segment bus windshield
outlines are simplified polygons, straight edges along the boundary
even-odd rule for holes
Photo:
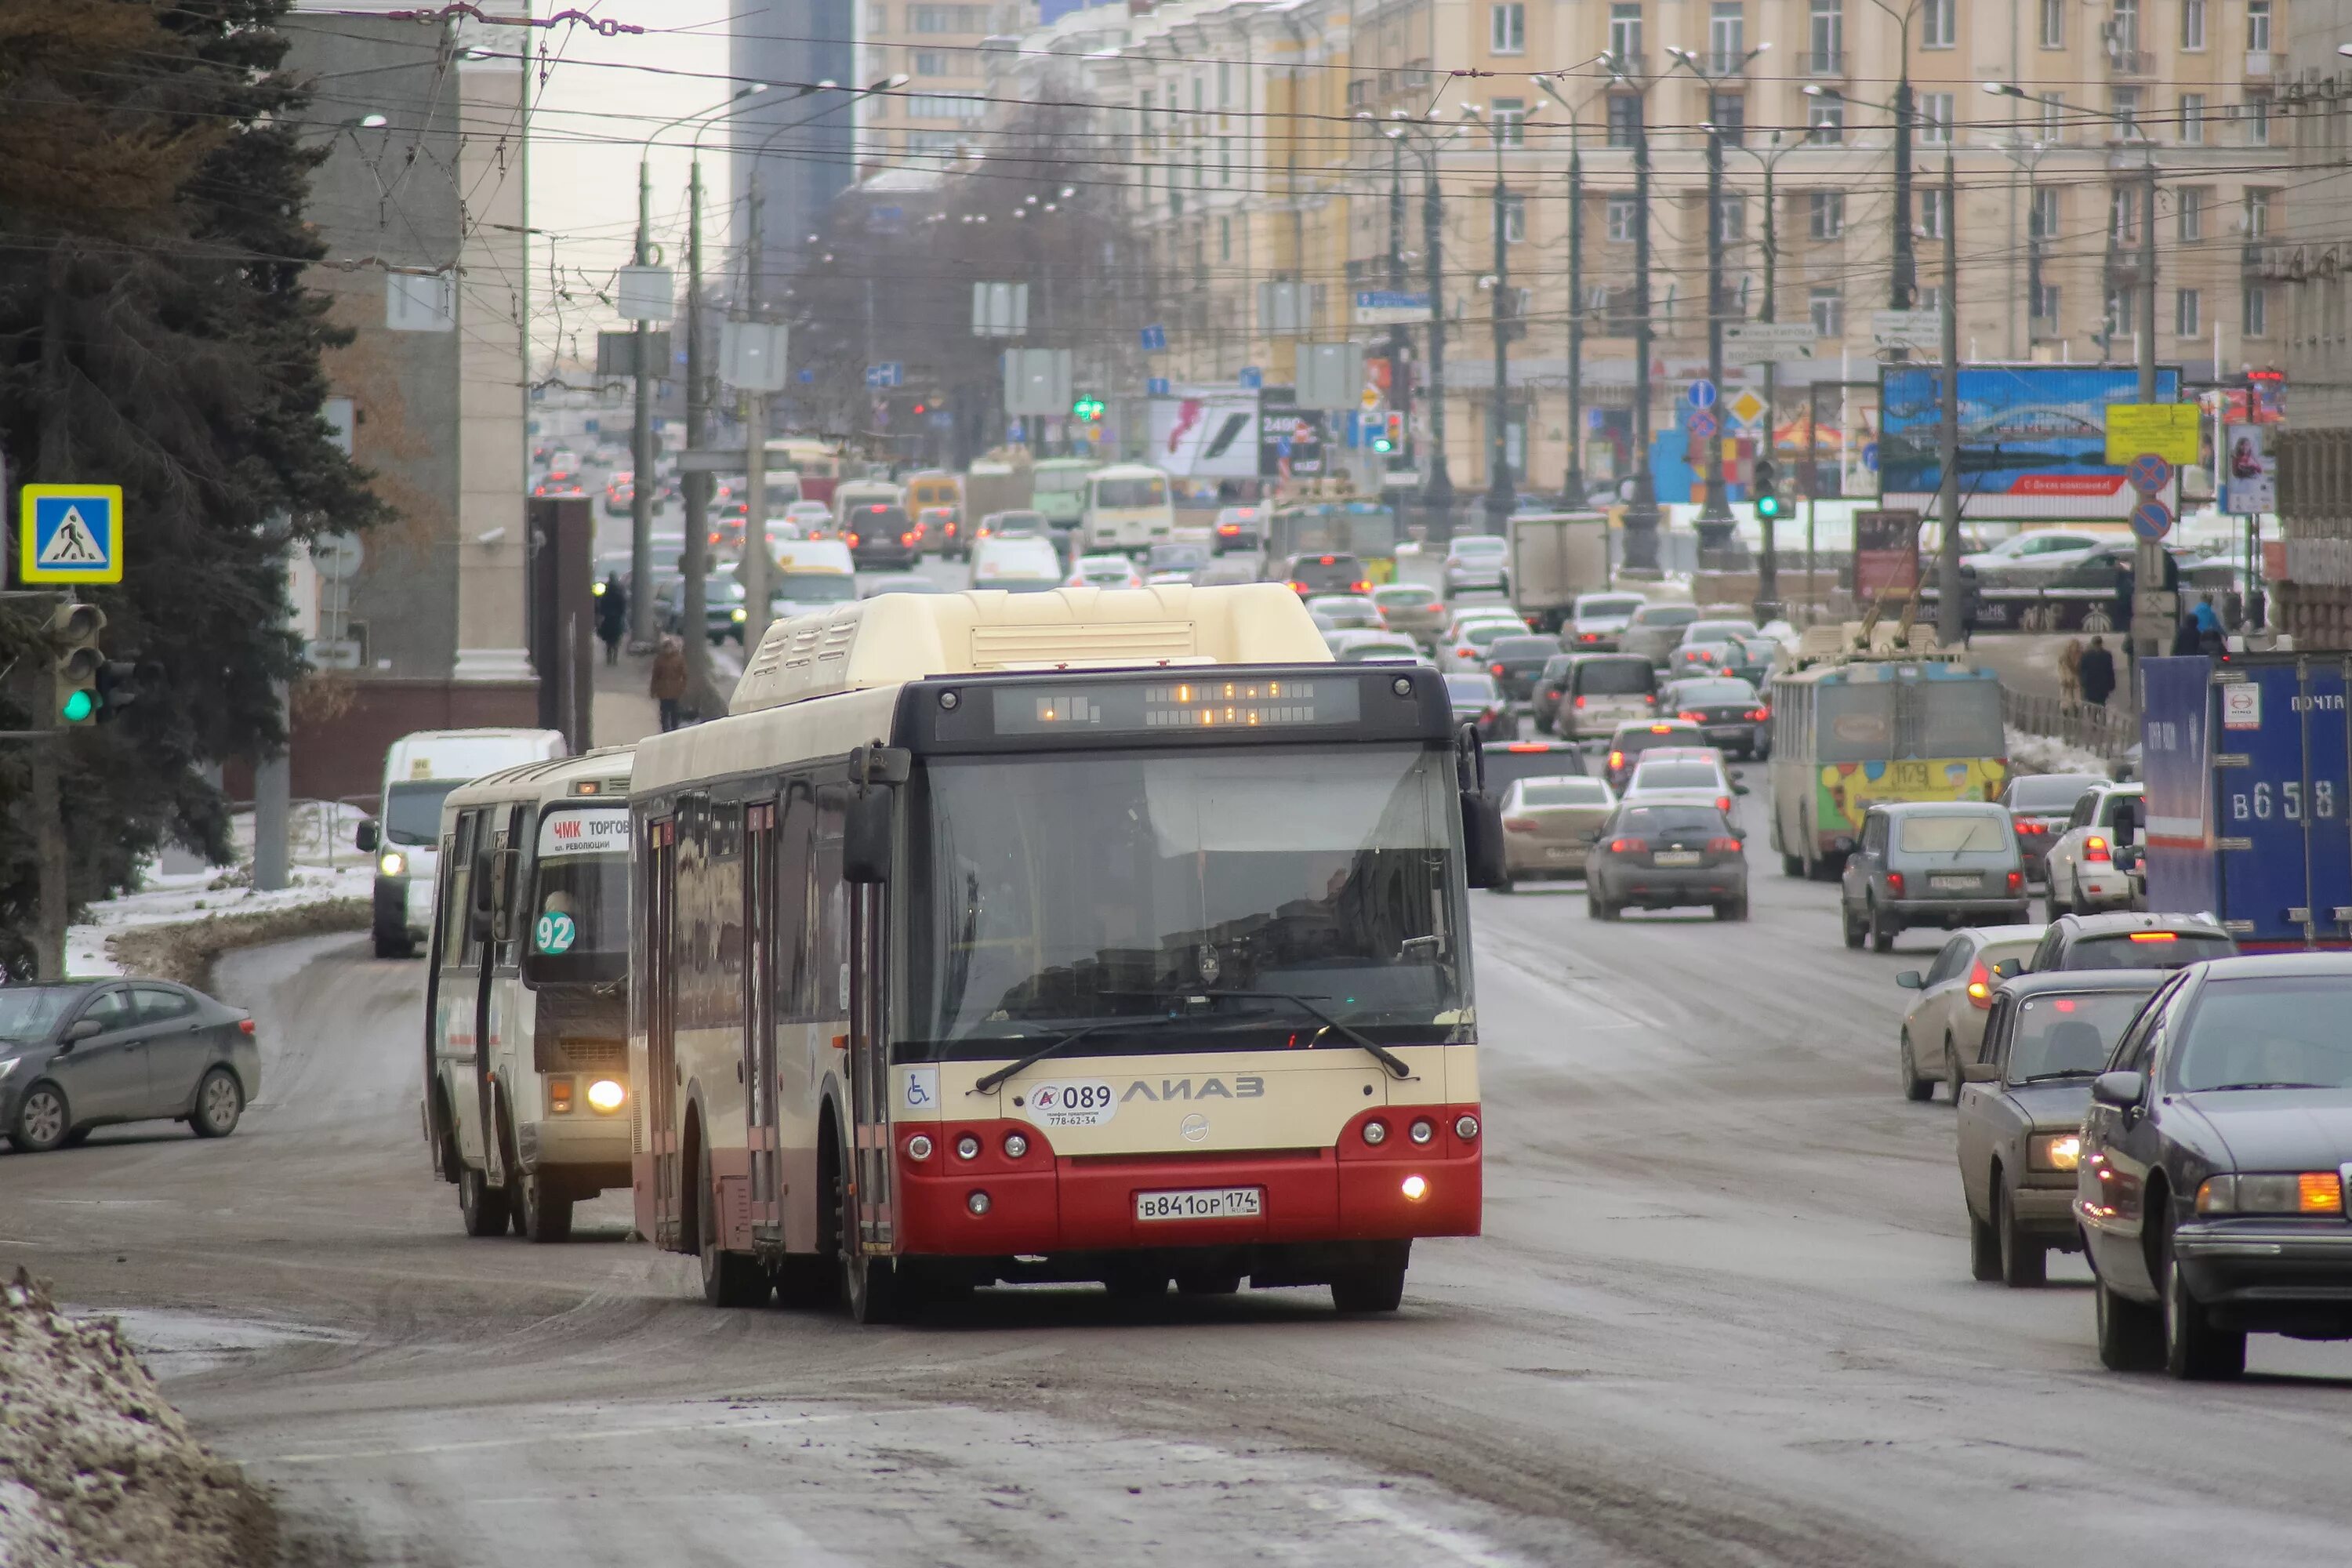
[[[925,772],[910,813],[912,938],[902,1059],[1009,1056],[1088,1025],[1087,1052],[1200,1050],[1339,1043],[1294,997],[1386,1045],[1471,1039],[1465,917],[1450,870],[1457,804],[1451,756],[1409,748],[1252,748],[935,761]]]
[[[1166,482],[1158,476],[1147,478],[1105,479],[1097,482],[1095,492],[1095,506],[1107,509],[1129,509],[1160,506],[1167,502]]]
[[[521,932],[529,978],[535,983],[612,980],[626,974],[629,933],[627,816],[625,810],[554,811],[542,820],[532,895]]]
[[[395,783],[387,787],[383,803],[383,826],[385,842],[396,845],[420,846],[438,843],[442,806],[446,796],[467,781],[446,780],[439,781]]]
[[[1094,470],[1085,468],[1055,468],[1041,465],[1034,470],[1033,490],[1036,493],[1073,492],[1082,489]]]

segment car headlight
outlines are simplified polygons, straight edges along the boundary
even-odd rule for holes
[[[2337,1171],[2212,1176],[2200,1184],[2194,1203],[2200,1215],[2253,1214],[2294,1214],[2342,1215],[2345,1212],[2342,1181]]]
[[[739,623],[745,622],[748,618],[747,611],[741,607],[734,607],[730,613],[731,620]]]
[[[380,874],[388,877],[398,877],[405,874],[407,867],[406,856],[396,850],[386,850],[379,857],[378,867]]]
[[[610,1079],[597,1079],[589,1085],[586,1094],[587,1102],[596,1111],[608,1114],[618,1110],[625,1099],[625,1089],[620,1082]]]
[[[2032,1168],[2040,1171],[2073,1172],[2079,1166],[2081,1142],[2078,1131],[2034,1134],[2030,1141],[2029,1157]]]

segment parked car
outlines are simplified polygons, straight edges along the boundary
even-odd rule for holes
[[[1508,542],[1498,535],[1467,534],[1454,536],[1448,544],[1443,567],[1443,579],[1446,595],[1474,591],[1508,592]]]
[[[1860,948],[1866,937],[1877,952],[1889,952],[1903,930],[1923,925],[1948,927],[1983,923],[2023,924],[2028,910],[2021,864],[2007,811],[1991,802],[1910,802],[1872,806],[1841,874],[1841,911],[1847,947]]]
[[[1370,595],[1390,631],[1413,637],[1425,644],[1433,644],[1444,628],[1446,618],[1445,604],[1436,590],[1418,584],[1390,584],[1374,588]]]
[[[1645,596],[1636,593],[1607,592],[1579,595],[1572,604],[1570,619],[1563,634],[1563,644],[1578,651],[1616,651],[1619,638],[1633,616],[1647,603]]]
[[[1621,804],[1597,831],[1586,868],[1589,915],[1596,921],[1613,921],[1624,908],[1663,909],[1692,905],[1710,906],[1718,920],[1746,920],[1748,907],[1747,867],[1742,837],[1725,814],[1712,805]]]
[[[1930,1100],[1938,1078],[1951,1085],[1956,1100],[1964,1064],[1979,1059],[1985,1023],[2000,982],[2021,971],[2043,929],[2037,924],[1966,927],[1950,936],[1927,970],[1904,970],[1895,976],[1897,985],[1918,992],[1898,1031],[1899,1079],[1909,1100]]]
[[[2061,830],[2049,841],[2043,858],[2049,916],[2129,907],[2137,888],[2127,870],[2139,847],[2145,806],[2143,784],[2098,781],[2078,796]]]
[[[1744,758],[1761,758],[1769,755],[1770,711],[1748,681],[1727,678],[1695,678],[1672,682],[1660,692],[1660,710],[1699,725],[1708,743]]]
[[[1680,645],[1685,629],[1699,618],[1699,610],[1694,605],[1648,603],[1633,613],[1617,637],[1620,652],[1643,657],[1655,667],[1663,667],[1674,648]]]
[[[1493,677],[1479,669],[1446,672],[1444,678],[1450,698],[1454,723],[1473,725],[1482,741],[1508,740],[1513,732],[1509,706]]]
[[[259,1058],[252,1016],[191,988],[163,981],[132,979],[20,984],[0,987],[0,1128],[20,1152],[41,1152],[81,1142],[98,1125],[153,1120],[185,1121],[198,1137],[226,1137],[261,1085]]]
[[[1498,637],[1486,646],[1485,656],[1489,673],[1495,675],[1508,699],[1517,705],[1533,705],[1538,679],[1550,659],[1559,653],[1559,643],[1555,637],[1523,633]]]
[[[2270,1331],[2310,1339],[2352,1339],[2352,1248],[2347,1246],[2345,1177],[2352,1149],[2352,954],[2301,952],[2199,963],[2171,977],[2133,1020],[2095,1080],[2082,1129],[2074,1203],[2094,1271],[2099,1358],[2118,1372],[2161,1366],[2179,1378],[2233,1378],[2243,1372],[2247,1334]]]
[[[1509,893],[1517,880],[1583,876],[1594,834],[1618,805],[1615,796],[1601,780],[1572,775],[1523,777],[1510,784],[1502,798],[1501,810],[1507,877],[1494,890]]]
[[[1998,799],[2009,809],[2019,841],[2029,884],[2047,884],[2047,852],[2053,839],[2066,830],[2073,809],[2084,793],[2110,782],[2102,774],[2066,773],[2012,773]]]
[[[2026,966],[2028,973],[2106,969],[2174,969],[2202,961],[2237,955],[2238,944],[2230,932],[2207,916],[2121,912],[2086,915],[2067,914],[2049,922]]]
[[[2026,585],[2076,562],[2114,536],[2055,529],[2040,529],[2017,534],[1986,550],[1963,555],[1961,567],[1977,572],[1989,585],[1998,580],[2004,585]]]
[[[2049,1250],[2078,1251],[2080,1229],[2074,1209],[2081,1148],[2080,1130],[2089,1105],[2090,1087],[2120,1036],[2164,978],[2144,971],[2023,975],[2000,986],[1980,1047],[1964,1067],[1966,1084],[1956,1084],[1958,1157],[1969,1233],[1973,1278],[2019,1288],[2043,1283]]]

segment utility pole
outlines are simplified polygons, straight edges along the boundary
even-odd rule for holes
[[[1392,408],[1400,415],[1405,434],[1397,450],[1389,454],[1390,470],[1412,468],[1411,426],[1412,383],[1407,368],[1409,337],[1402,322],[1391,321],[1389,335],[1390,396]],[[1391,290],[1402,296],[1409,282],[1402,247],[1407,218],[1403,183],[1402,142],[1391,140],[1391,184],[1389,201],[1389,236],[1388,280]]]
[[[1941,539],[1939,552],[1937,634],[1940,644],[1949,647],[1965,641],[1966,628],[1961,586],[1960,515],[1958,377],[1960,372],[1957,301],[1957,210],[1954,153],[1948,141],[1944,156],[1942,244],[1943,280],[1939,290],[1941,338],[1939,447]]]
[[[1492,195],[1494,275],[1490,308],[1493,345],[1493,373],[1489,405],[1488,481],[1484,504],[1488,532],[1497,535],[1505,534],[1516,501],[1508,455],[1508,416],[1507,355],[1514,311],[1510,310],[1507,227],[1508,192],[1504,174],[1504,122],[1490,116],[1489,129],[1495,153],[1496,174]]]
[[[1581,375],[1584,320],[1582,266],[1584,205],[1580,137],[1573,130],[1569,174],[1569,242],[1568,447],[1561,503],[1567,508],[1580,508],[1586,500],[1586,486],[1581,464],[1583,419]]]
[[[770,425],[770,395],[761,390],[743,394],[748,502],[740,577],[747,602],[743,647],[746,665],[764,635],[770,619],[772,556],[767,540],[768,516],[765,447]],[[751,246],[747,260],[747,319],[753,323],[764,322],[764,263],[763,202],[756,157],[751,163],[749,184]]]
[[[1892,102],[1894,147],[1894,196],[1890,307],[1896,310],[1911,310],[1916,299],[1916,259],[1913,237],[1913,121],[1914,95],[1908,72],[1910,10],[1907,6],[1898,18],[1899,58],[1898,79]]]
[[[2145,158],[2138,182],[2138,328],[2137,350],[2137,397],[2140,405],[2153,405],[2158,399],[2157,340],[2156,242],[2157,168],[2145,132],[2140,132]],[[2166,587],[2168,556],[2162,540],[2141,540],[2136,549],[2135,591],[2160,591]],[[2169,651],[2164,640],[2167,622],[2147,623],[2135,614],[2132,640],[2140,659],[2135,659],[2135,696],[2140,695],[2141,659]],[[2177,625],[2179,605],[2176,599],[2170,622]]]
[[[1706,216],[1707,373],[1709,383],[1720,392],[1724,379],[1722,323],[1724,312],[1722,202],[1724,168],[1722,127],[1710,117],[1706,125]],[[1704,548],[1722,549],[1732,538],[1733,521],[1726,499],[1720,439],[1709,439],[1700,471],[1706,476],[1703,503],[1695,526]],[[1702,80],[1712,88],[1712,78],[1702,76]]]
[[[1653,352],[1650,221],[1651,171],[1644,91],[1633,95],[1633,149],[1635,177],[1634,290],[1635,294],[1634,346],[1635,366],[1633,418],[1633,490],[1624,516],[1624,567],[1653,571],[1658,568],[1658,513],[1650,456],[1652,407],[1651,363]]]
[[[1777,214],[1774,179],[1780,153],[1780,132],[1771,132],[1771,151],[1759,158],[1762,168],[1762,296],[1759,321],[1769,325],[1777,321]],[[1759,568],[1759,616],[1780,612],[1777,577],[1776,518],[1768,515],[1759,517],[1762,550]],[[1775,423],[1777,413],[1777,350],[1773,357],[1768,357],[1763,365],[1765,414],[1764,452],[1778,472]],[[1811,485],[1808,473],[1808,494]]]
[[[651,334],[647,322],[640,318],[634,326],[634,402],[631,580],[629,600],[631,644],[641,647],[653,643],[651,533],[656,467],[651,420]],[[640,268],[651,266],[649,162],[641,156],[635,262]]]
[[[685,509],[682,569],[682,627],[691,705],[703,710],[713,693],[707,616],[708,503],[712,478],[706,472],[682,472]],[[701,450],[707,439],[709,386],[703,341],[702,217],[703,184],[698,147],[690,167],[687,341],[688,415],[687,450]]]
[[[1454,495],[1447,458],[1446,394],[1444,367],[1445,331],[1443,260],[1443,208],[1433,152],[1423,153],[1425,180],[1423,206],[1427,278],[1430,298],[1430,415],[1433,450],[1423,498],[1430,542],[1445,543],[1452,536],[1451,508]]]

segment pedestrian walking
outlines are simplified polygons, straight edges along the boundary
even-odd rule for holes
[[[2223,652],[2225,629],[2221,616],[2210,595],[2200,596],[2192,613],[2192,623],[2196,633],[2199,651],[2209,657],[2218,657]]]
[[[2059,666],[2063,703],[2071,707],[2082,700],[2080,668],[2084,650],[2081,638],[2070,638],[2061,653]]]
[[[597,634],[604,647],[606,666],[614,666],[627,624],[627,594],[616,573],[610,573],[598,597],[595,618]]]
[[[649,685],[650,694],[658,701],[661,730],[665,732],[675,731],[683,723],[683,700],[687,693],[688,674],[681,642],[675,636],[664,636],[652,665]]]
[[[2195,656],[2201,651],[2200,626],[2192,607],[2185,606],[2176,614],[2173,636],[2169,651],[2175,657]],[[2202,608],[2202,600],[2199,599],[2195,607]]]
[[[2093,706],[2104,708],[2116,688],[2116,669],[2113,655],[2105,647],[2103,637],[2094,636],[2087,649],[2082,653],[2078,666],[2078,676],[2083,700]]]

